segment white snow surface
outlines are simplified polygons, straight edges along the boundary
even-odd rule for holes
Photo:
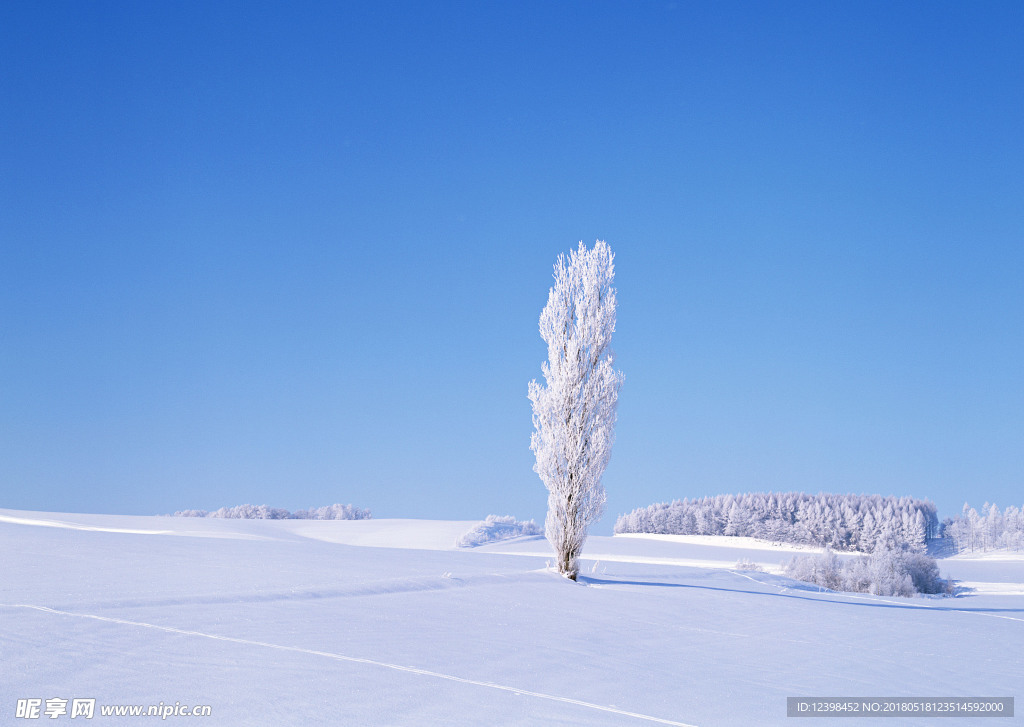
[[[0,723],[14,723],[18,699],[96,699],[95,724],[125,724],[125,717],[101,717],[101,705],[211,705],[212,716],[195,722],[218,725],[787,725],[786,696],[1020,696],[1024,669],[1024,561],[957,558],[939,562],[943,572],[960,570],[966,595],[956,598],[887,598],[827,592],[774,574],[735,572],[738,558],[777,566],[793,554],[751,544],[681,542],[652,538],[590,537],[577,584],[544,570],[551,551],[541,537],[457,550],[453,540],[474,521],[256,521],[0,511]],[[814,719],[814,725],[853,724],[847,719]],[[960,717],[956,725],[995,723]]]

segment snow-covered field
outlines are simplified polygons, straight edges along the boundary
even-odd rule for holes
[[[774,570],[794,553],[763,543],[696,542],[669,538],[591,537],[580,583],[570,583],[544,570],[548,544],[541,538],[525,538],[461,550],[453,542],[473,521],[253,521],[39,513],[0,511],[0,724],[33,724],[14,717],[18,700],[73,699],[96,699],[93,723],[123,724],[131,718],[100,716],[102,705],[210,705],[211,717],[168,717],[167,721],[219,725],[787,725],[786,697],[1022,696],[1024,661],[1024,559],[955,557],[941,562],[942,572],[972,584],[964,597],[899,599],[824,592],[771,573],[733,571],[741,557]],[[961,718],[949,724],[1002,724],[1008,720]],[[812,719],[809,724],[854,724],[849,720]]]

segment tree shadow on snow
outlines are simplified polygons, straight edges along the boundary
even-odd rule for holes
[[[910,610],[925,610],[951,612],[1008,613],[1024,613],[1024,608],[992,608],[970,607],[936,606],[913,604],[909,603],[905,605],[888,602],[880,602],[849,600],[836,600],[829,598],[816,598],[809,595],[801,595],[794,593],[776,593],[751,589],[681,583],[602,578],[580,574],[577,581],[590,585],[619,585],[660,588],[679,588],[744,594],[767,597],[792,599],[858,607]],[[849,594],[795,583],[778,586],[791,590],[798,590],[815,593],[824,596],[852,597],[861,598],[869,594]],[[764,584],[771,586],[775,584]]]

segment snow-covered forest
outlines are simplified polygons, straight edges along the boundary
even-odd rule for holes
[[[815,495],[790,491],[790,493],[751,493],[736,495],[728,494],[656,504],[620,516],[615,525],[615,533],[648,533],[747,536],[778,542],[826,546],[838,551],[873,552],[879,546],[905,545],[923,551],[927,540],[938,535],[937,509],[931,501],[905,497],[822,493]]]
[[[174,512],[175,517],[201,517],[235,519],[267,519],[272,520],[295,519],[324,520],[359,520],[372,518],[370,510],[356,507],[350,504],[337,504],[292,512],[282,508],[272,508],[265,505],[256,506],[245,504],[232,507],[224,507],[211,511],[193,509]]]
[[[950,542],[952,549],[956,552],[984,552],[994,550],[1024,551],[1024,505],[1020,508],[1010,505],[1003,512],[994,504],[985,503],[981,513],[965,503],[962,514],[952,518],[945,518],[941,525],[942,536]]]

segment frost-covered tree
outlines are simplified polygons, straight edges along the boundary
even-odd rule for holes
[[[747,535],[749,517],[746,511],[734,502],[729,509],[726,523],[724,531],[724,535],[733,536],[743,536]]]
[[[549,492],[545,533],[555,552],[557,570],[574,581],[578,571],[578,558],[586,539],[588,527],[602,515],[607,496],[601,482],[613,445],[617,398],[624,376],[613,368],[612,336],[616,318],[613,254],[605,241],[597,241],[589,251],[583,243],[567,257],[560,255],[554,267],[555,282],[539,321],[540,333],[548,348],[548,360],[541,365],[545,383],[530,382],[528,396],[532,403],[534,431],[530,445],[537,459],[534,468]]]

